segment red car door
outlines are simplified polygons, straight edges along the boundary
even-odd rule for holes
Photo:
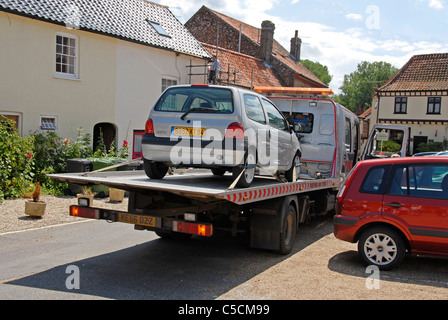
[[[448,165],[435,163],[422,165],[407,164],[393,167],[389,181],[389,185],[383,198],[383,218],[392,220],[406,229],[411,238],[411,244],[413,252],[439,253],[444,254],[448,253],[448,190],[443,191],[443,184],[448,184]]]

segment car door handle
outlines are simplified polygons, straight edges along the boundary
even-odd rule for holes
[[[393,208],[396,208],[397,209],[402,207],[404,205],[397,203],[387,203],[384,205],[389,206]]]

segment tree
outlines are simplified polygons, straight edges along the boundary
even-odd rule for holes
[[[371,63],[365,61],[358,64],[357,70],[348,75],[344,76],[343,85],[340,87],[341,93],[337,98],[338,102],[339,102],[354,112],[358,106],[363,107],[367,109],[371,107],[372,98],[374,89],[382,85],[397,73],[399,69],[396,68],[389,63],[383,62],[375,62]]]
[[[328,86],[332,80],[332,76],[329,73],[328,67],[323,65],[318,62],[314,62],[306,59],[303,60],[301,60],[301,63],[316,76],[324,83]]]

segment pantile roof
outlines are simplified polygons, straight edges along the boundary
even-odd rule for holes
[[[229,76],[229,83],[234,83],[238,85],[246,87],[257,86],[267,86],[280,87],[281,85],[280,81],[275,75],[272,69],[266,66],[263,60],[247,55],[226,49],[218,48],[218,58],[220,62],[220,69],[225,72],[221,74],[222,81],[226,82]],[[205,43],[201,43],[211,54],[216,53],[216,47]],[[236,80],[235,82],[233,74],[227,74],[228,70],[231,73],[235,71],[237,72]]]
[[[417,55],[413,56],[403,68],[390,80],[383,86],[377,90],[380,92],[399,91],[433,91],[448,90],[448,53],[437,53],[435,54],[431,54]]]
[[[0,10],[41,20],[78,29],[102,34],[141,44],[201,57],[210,58],[209,54],[173,14],[168,7],[145,0],[0,0]],[[158,23],[170,36],[160,34],[150,22]]]

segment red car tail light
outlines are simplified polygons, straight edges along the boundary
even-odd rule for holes
[[[238,122],[233,122],[235,123],[232,123],[227,127],[225,135],[225,138],[234,139],[232,138],[239,139],[244,139],[244,129],[242,125]]]
[[[145,129],[145,133],[150,134],[154,134],[154,127],[152,119],[149,118],[146,122]]]

